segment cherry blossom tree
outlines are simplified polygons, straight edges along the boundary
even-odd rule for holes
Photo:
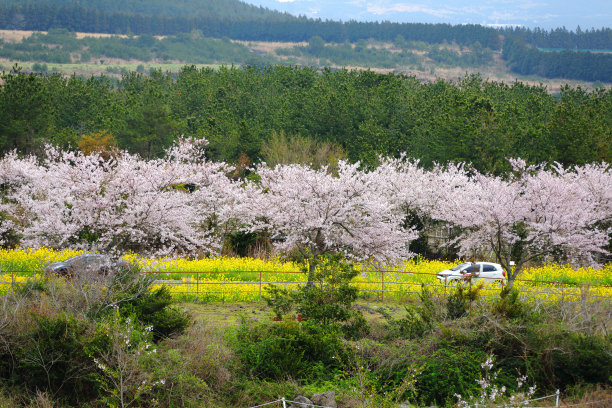
[[[598,164],[589,164],[582,166],[576,166],[573,173],[568,174],[575,179],[574,183],[576,187],[586,190],[586,193],[590,195],[597,212],[602,214],[602,222],[607,223],[612,223],[612,168],[606,162]]]
[[[595,199],[591,191],[587,188],[584,168],[577,168],[571,172],[558,165],[547,168],[543,166],[527,166],[523,160],[510,160],[514,170],[508,179],[486,175],[476,174],[463,188],[450,191],[434,213],[435,217],[461,227],[463,231],[458,240],[463,255],[468,256],[475,250],[492,250],[507,274],[510,286],[527,262],[541,260],[564,254],[570,261],[594,263],[593,254],[606,252],[601,248],[606,244],[608,231],[598,228],[598,222],[609,216],[602,208],[609,207],[604,198]],[[600,167],[598,171],[605,173],[604,168]],[[589,173],[592,180],[596,175]]]
[[[231,216],[225,205],[233,200],[238,186],[224,175],[230,170],[225,164],[208,162],[203,157],[205,141],[181,140],[169,149],[165,159],[148,160],[123,152],[108,161],[96,154],[87,155],[48,147],[46,157],[39,166],[33,158],[20,159],[10,154],[0,162],[3,172],[3,183],[8,185],[2,210],[8,217],[1,229],[18,228],[22,246],[49,246],[55,248],[69,247],[108,252],[127,250],[165,255],[182,252],[191,253],[197,250],[218,251],[223,240],[220,228]]]
[[[421,166],[419,160],[407,158],[404,154],[397,158],[381,157],[379,166],[367,174],[378,187],[380,193],[385,194],[395,210],[405,214],[414,213],[422,217],[430,217],[440,202],[445,199],[449,192],[460,189],[469,184],[469,177],[462,164],[450,164],[443,166],[436,163],[431,170],[427,170]]]
[[[576,262],[594,262],[593,255],[605,252],[612,221],[612,172],[607,164],[593,164],[565,169],[561,166],[527,166],[523,160],[511,160],[513,172],[503,178],[466,171],[461,164],[422,168],[417,161],[405,158],[381,158],[380,167],[368,172],[359,169],[359,165],[340,161],[333,174],[325,168],[315,169],[302,165],[257,166],[255,172],[260,181],[234,182],[226,176],[231,170],[226,164],[211,162],[204,158],[206,140],[181,139],[167,151],[165,159],[147,160],[122,152],[106,157],[48,147],[46,158],[20,157],[13,152],[0,159],[0,245],[6,245],[17,236],[23,246],[60,248],[69,247],[109,252],[130,250],[138,252],[161,255],[201,252],[218,253],[226,235],[239,227],[250,231],[265,230],[272,232],[274,246],[283,251],[298,249],[309,262],[311,277],[318,258],[323,254],[338,252],[368,260],[393,262],[410,256],[407,244],[417,237],[417,232],[405,226],[406,216],[411,213],[456,226],[462,230],[457,242],[464,257],[479,251],[492,251],[512,282],[528,262],[562,256]]]
[[[256,174],[261,178],[258,183],[248,185],[249,199],[243,208],[244,214],[251,218],[251,231],[267,229],[274,233],[273,242],[278,249],[287,251],[296,248],[309,262],[309,282],[312,278],[317,259],[324,254],[334,252],[343,252],[348,255],[379,261],[392,261],[411,256],[406,245],[417,236],[415,231],[403,229],[403,217],[391,207],[387,194],[382,194],[379,187],[385,185],[382,181],[359,170],[359,165],[339,161],[337,175],[332,175],[324,168],[317,170],[301,165],[281,165],[271,168],[264,164],[256,167]]]
[[[448,193],[462,188],[469,183],[469,178],[463,164],[450,163],[446,165],[435,164],[431,169],[426,169],[415,159],[409,159],[405,154],[397,158],[380,158],[380,165],[368,174],[376,179],[381,194],[385,194],[394,210],[404,217],[406,227],[413,226],[421,236],[412,245],[414,249],[427,252],[432,248],[436,251],[449,248],[441,244],[437,249],[429,241],[427,235],[435,229],[447,227],[449,223],[433,218],[432,214],[437,208],[440,202],[445,199]],[[448,229],[449,235],[452,230]]]
[[[0,245],[15,245],[14,241],[18,239],[19,232],[22,226],[19,218],[14,216],[19,210],[19,203],[15,200],[14,195],[20,190],[28,186],[35,177],[39,167],[34,157],[31,156],[24,159],[18,157],[15,151],[6,155],[0,161]]]

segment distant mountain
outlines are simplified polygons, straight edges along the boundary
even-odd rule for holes
[[[109,0],[0,0],[0,5],[6,6],[49,5],[60,7],[70,7],[79,6],[85,9],[92,9],[103,10],[109,13],[117,13],[152,15],[157,15],[167,17],[197,17],[216,18],[221,20],[240,21],[286,21],[295,20],[295,17],[287,13],[276,11],[235,0]]]

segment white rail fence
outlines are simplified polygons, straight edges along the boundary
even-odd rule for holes
[[[558,389],[556,393],[549,395],[532,399],[516,404],[510,405],[506,404],[496,405],[470,404],[468,408],[512,408],[516,407],[527,408],[557,408],[561,407],[566,408],[582,407],[586,408],[590,406],[604,407],[608,407],[612,406],[612,398],[594,401],[590,401],[570,404],[562,403],[560,391]],[[306,404],[302,402],[297,402],[284,398],[248,407],[250,408],[273,407],[291,408],[292,405],[287,404],[295,404],[294,408],[296,407],[305,408],[333,408],[314,404]],[[554,400],[554,405],[530,405],[533,403],[550,399],[552,404]]]

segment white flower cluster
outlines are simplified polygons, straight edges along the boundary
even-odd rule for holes
[[[482,406],[488,406],[492,404],[501,403],[504,398],[508,404],[503,406],[514,407],[526,406],[535,393],[536,387],[535,385],[530,386],[526,392],[519,391],[509,396],[506,395],[507,390],[505,386],[499,387],[495,384],[498,373],[493,371],[495,357],[491,354],[487,358],[481,365],[483,373],[482,377],[475,381],[481,386],[480,397],[476,399],[472,398],[465,400],[461,394],[453,394],[457,400],[457,406],[461,408],[466,408]],[[528,378],[527,375],[520,375],[517,379],[517,389],[520,390],[526,383]]]

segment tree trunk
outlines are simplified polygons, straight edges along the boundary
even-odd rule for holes
[[[316,262],[315,262],[311,259],[309,259],[309,264],[308,279],[307,286],[313,286],[314,284],[314,277],[316,266]]]
[[[519,262],[515,264],[514,272],[511,269],[509,265],[507,271],[507,285],[509,289],[513,288],[514,281],[519,274],[522,268],[522,264],[523,263]]]

